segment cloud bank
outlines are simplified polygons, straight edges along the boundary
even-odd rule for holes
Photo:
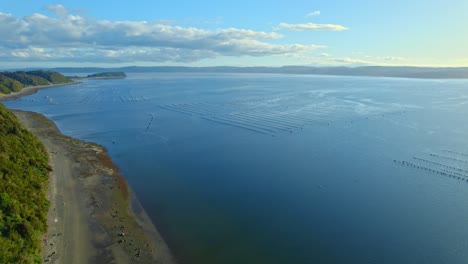
[[[281,23],[278,25],[278,29],[283,29],[295,31],[311,31],[324,30],[339,31],[343,31],[349,29],[344,26],[335,24],[321,24],[311,23],[297,24]]]
[[[280,33],[257,31],[247,29],[227,28],[216,30],[209,30],[192,27],[185,27],[170,25],[166,23],[142,21],[117,21],[99,20],[70,13],[63,5],[53,5],[46,8],[55,15],[51,16],[36,13],[22,18],[0,12],[0,59],[14,61],[39,61],[43,60],[56,61],[93,62],[192,62],[208,58],[214,58],[222,56],[250,56],[259,57],[264,56],[298,54],[324,47],[317,45],[287,44],[273,44],[268,41],[284,38]]]

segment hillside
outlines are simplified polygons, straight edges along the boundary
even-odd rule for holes
[[[3,94],[8,94],[12,92],[17,92],[21,90],[24,86],[22,83],[14,79],[8,77],[0,73],[0,93]]]
[[[46,195],[48,176],[51,169],[48,164],[48,155],[42,143],[30,132],[24,128],[13,114],[0,104],[0,225],[0,263],[38,263],[42,262],[40,255],[41,249],[40,238],[47,228],[46,217],[49,205]]]
[[[27,71],[5,72],[0,72],[0,94],[9,94],[15,92],[19,92],[23,88],[29,86],[39,86],[52,85],[72,82],[70,79],[59,73],[54,71],[34,70],[36,71]]]

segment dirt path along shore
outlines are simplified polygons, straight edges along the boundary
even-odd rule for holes
[[[50,177],[48,197],[51,203],[48,215],[48,230],[43,240],[44,246],[43,254],[44,262],[51,263],[77,264],[88,263],[152,263],[171,264],[176,263],[164,241],[145,213],[135,214],[131,208],[131,190],[115,165],[108,156],[104,148],[96,144],[84,142],[62,135],[58,130],[53,122],[41,115],[35,113],[14,110],[13,112],[25,126],[35,134],[45,145],[49,153],[53,170]]]

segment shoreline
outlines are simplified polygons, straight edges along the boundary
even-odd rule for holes
[[[79,82],[74,81],[69,83],[53,84],[49,85],[33,86],[24,87],[18,92],[7,94],[0,94],[0,102],[5,101],[17,99],[24,96],[30,95],[35,93],[39,90],[48,88],[64,86],[73,85],[79,84],[81,82]]]
[[[102,80],[119,79],[125,79],[126,77],[126,76],[124,77],[74,77],[70,78],[76,81],[77,80]]]
[[[50,176],[48,192],[48,197],[51,204],[47,217],[48,229],[42,240],[43,248],[43,261],[50,263],[154,263],[175,264],[176,262],[167,245],[160,234],[143,209],[137,213],[132,207],[133,200],[139,203],[116,164],[110,159],[105,148],[95,143],[85,142],[61,134],[54,122],[37,113],[10,109],[25,127],[36,135],[46,147],[50,157],[50,163],[53,169]]]

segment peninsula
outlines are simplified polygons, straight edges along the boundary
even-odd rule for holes
[[[86,75],[88,76],[69,76],[67,77],[74,80],[89,79],[118,79],[125,78],[127,77],[125,73],[121,71],[113,71],[111,72],[102,72]]]
[[[35,70],[33,71],[22,71],[8,72],[10,71],[0,72],[0,101],[15,99],[27,95],[35,93],[39,89],[59,86],[76,84],[78,83],[56,71],[44,70]]]
[[[27,71],[5,72],[0,72],[0,95],[5,94],[3,95],[19,92],[24,88],[28,87],[43,86],[59,85],[73,83],[72,80],[57,72],[53,71],[36,70],[34,71]]]
[[[103,73],[99,73],[88,75],[87,78],[105,78],[103,79],[112,78],[125,78],[126,76],[127,75],[123,72],[101,72]]]

